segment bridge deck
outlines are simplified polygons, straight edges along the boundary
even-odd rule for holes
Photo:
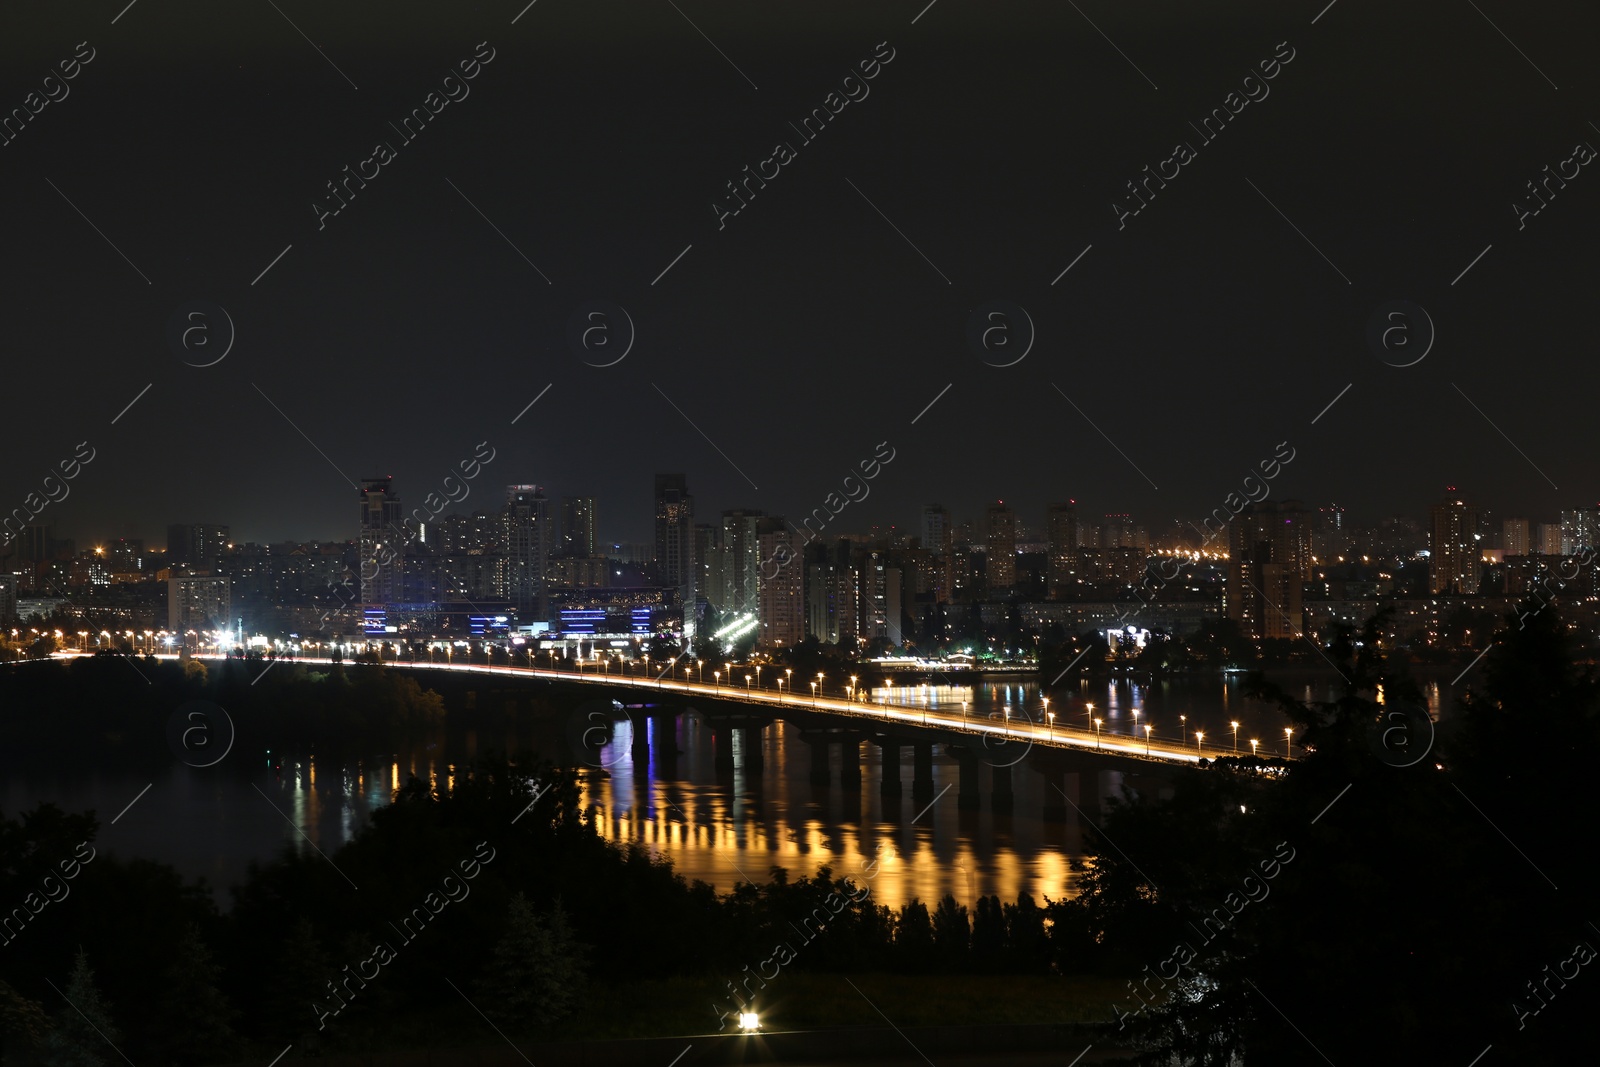
[[[833,714],[882,723],[933,728],[979,737],[992,736],[1065,751],[1092,752],[1124,758],[1193,766],[1203,758],[1229,755],[1223,750],[1204,751],[1193,745],[1169,739],[1138,740],[1122,735],[1100,734],[1077,727],[1036,723],[1021,719],[999,721],[931,709],[914,710],[867,700],[797,694],[790,692],[660,678],[648,680],[594,671],[567,671],[527,667],[385,661],[384,666],[397,669],[446,671],[585,684],[712,699],[780,710],[794,709]],[[283,657],[290,662],[332,664],[331,658]],[[225,657],[206,656],[195,658],[218,659]]]

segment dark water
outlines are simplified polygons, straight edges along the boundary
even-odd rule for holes
[[[671,860],[680,873],[727,890],[737,880],[764,880],[774,865],[809,875],[821,863],[871,886],[874,899],[893,908],[914,897],[930,902],[948,892],[970,905],[978,894],[1064,896],[1073,891],[1068,861],[1082,847],[1079,827],[1042,820],[1047,782],[1023,761],[1014,771],[1015,809],[1007,814],[991,810],[985,770],[981,811],[957,811],[957,764],[940,754],[934,759],[934,803],[912,799],[911,750],[902,749],[904,796],[883,799],[877,748],[863,745],[860,785],[841,786],[837,764],[828,787],[810,783],[810,751],[796,729],[780,722],[762,732],[764,774],[717,774],[710,731],[695,715],[680,715],[671,742],[681,754],[666,761],[667,737],[652,737],[649,763],[635,765],[630,721],[620,722],[585,790],[596,826],[610,840],[635,843]],[[360,831],[370,814],[413,774],[446,791],[462,763],[509,740],[468,737],[340,762],[301,756],[274,773],[263,753],[233,753],[216,767],[197,769],[174,762],[151,771],[91,761],[44,768],[10,752],[0,802],[9,814],[47,799],[68,810],[96,809],[102,822],[101,847],[114,855],[155,859],[210,882],[226,905],[225,888],[243,879],[249,863],[268,859],[284,846],[330,854]],[[1212,678],[1143,686],[1119,682],[1056,692],[1051,701],[1058,728],[1085,724],[1089,702],[1109,733],[1132,734],[1135,721],[1152,724],[1158,737],[1205,731],[1206,751],[1230,749],[1235,719],[1244,752],[1254,736],[1268,753],[1282,751],[1282,715],[1240,695],[1238,678]],[[1037,686],[1001,683],[971,687],[913,687],[876,691],[873,700],[958,710],[966,700],[970,714],[1042,717]],[[1290,689],[1296,696],[1327,697],[1327,679],[1307,677]],[[1450,694],[1447,682],[1428,686],[1429,707],[1436,715]],[[735,733],[735,764],[742,766],[745,735]],[[992,749],[986,762],[1006,764],[1016,757]]]

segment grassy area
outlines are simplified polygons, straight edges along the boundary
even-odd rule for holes
[[[1111,1004],[1128,998],[1124,982],[1108,978],[1079,976],[823,974],[785,970],[767,984],[756,1003],[765,1031],[885,1025],[885,1016],[899,1027],[914,1026],[1102,1022],[1112,1019]],[[601,989],[552,1035],[557,1041],[709,1034],[717,1031],[719,1011],[738,1008],[722,982],[708,978],[700,981],[640,982]]]

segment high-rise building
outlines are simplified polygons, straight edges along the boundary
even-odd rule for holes
[[[853,648],[857,639],[859,617],[856,573],[851,564],[851,543],[841,540],[832,545],[818,544],[810,546],[807,551],[806,593],[807,597],[807,633],[822,642]]]
[[[402,601],[403,566],[407,537],[400,499],[392,492],[392,478],[364,479],[361,488],[361,518],[359,546],[361,601],[367,607],[377,609]]]
[[[935,603],[948,603],[954,598],[954,572],[953,531],[949,512],[940,504],[924,505],[922,513],[922,546],[932,554],[933,564],[933,595]]]
[[[1047,587],[1051,598],[1061,598],[1075,585],[1078,553],[1078,523],[1075,501],[1050,505],[1047,517]]]
[[[1459,499],[1454,499],[1431,507],[1431,528],[1429,580],[1431,593],[1451,593],[1474,594],[1478,593],[1481,571],[1482,551],[1477,532],[1477,508]]]
[[[1242,632],[1256,639],[1299,637],[1303,632],[1302,584],[1311,574],[1310,530],[1305,513],[1298,499],[1276,502],[1264,501],[1247,504],[1229,525],[1230,553],[1226,594],[1227,616],[1240,624]]]
[[[167,551],[165,561],[168,565],[185,565],[207,569],[217,567],[230,541],[230,528],[226,525],[197,523],[193,524],[170,524],[167,529]]]
[[[720,535],[720,526],[710,523],[697,523],[695,527],[694,554],[696,577],[696,587],[699,597],[704,598],[711,606],[720,610],[722,601],[722,569],[723,565]]]
[[[805,637],[806,605],[804,594],[804,538],[780,516],[761,519],[758,528],[759,572],[758,596],[760,623],[760,645],[773,648],[798,645]]]
[[[133,575],[144,572],[147,556],[143,539],[127,538],[118,538],[105,544],[105,561],[113,574]]]
[[[0,574],[0,623],[9,623],[16,619],[17,612],[17,582],[14,575]]]
[[[1574,556],[1582,554],[1585,549],[1592,549],[1600,545],[1600,506],[1592,507],[1579,507],[1560,512],[1561,544],[1561,556]]]
[[[1123,548],[1149,551],[1149,537],[1144,527],[1135,523],[1130,515],[1123,513],[1105,514],[1100,547],[1107,548]]]
[[[554,541],[548,502],[541,486],[529,484],[507,486],[507,500],[502,516],[507,562],[507,599],[512,602],[523,621],[544,620],[548,614],[548,563]]]
[[[181,634],[190,630],[200,632],[230,629],[232,624],[231,611],[230,580],[227,576],[187,575],[168,578],[168,629]]]
[[[1354,555],[1354,543],[1346,517],[1345,507],[1335,504],[1329,504],[1320,507],[1308,517],[1312,523],[1311,542],[1312,556],[1325,565],[1334,564],[1342,558]]]
[[[655,478],[655,532],[653,562],[661,581],[675,588],[683,605],[685,637],[692,636],[695,600],[697,592],[694,549],[695,540],[693,499],[687,488],[685,475],[681,473],[656,473]]]
[[[1016,584],[1017,517],[1014,511],[999,501],[989,507],[987,513],[987,541],[986,578],[991,594],[1011,590]]]
[[[562,512],[560,553],[569,558],[594,558],[597,554],[595,515],[595,497],[563,497],[561,506]]]
[[[726,615],[755,614],[759,608],[760,563],[759,524],[764,515],[763,511],[748,509],[733,509],[722,512],[722,550],[721,611]]]
[[[1559,523],[1540,523],[1537,527],[1536,548],[1538,553],[1544,555],[1562,555],[1562,531]]]
[[[870,639],[885,638],[893,645],[903,644],[902,623],[902,603],[903,583],[900,569],[890,564],[887,554],[880,550],[870,550],[859,555],[855,567],[859,612],[859,636]]]
[[[1504,519],[1502,537],[1502,550],[1505,557],[1530,555],[1533,545],[1530,519],[1522,518]]]

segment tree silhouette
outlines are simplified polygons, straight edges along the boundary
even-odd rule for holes
[[[962,970],[969,960],[971,931],[966,907],[957,903],[953,895],[947,893],[939,902],[932,919],[933,939],[940,966],[947,970]]]
[[[231,1024],[235,1013],[218,986],[220,970],[201,936],[199,925],[191,923],[186,928],[170,959],[156,979],[166,993],[156,1004],[155,1016],[146,1029],[156,1037],[149,1043],[159,1062],[182,1066],[214,1061],[226,1055],[237,1042]]]
[[[574,1006],[584,974],[584,947],[578,944],[559,899],[548,916],[541,919],[525,895],[518,892],[510,902],[503,935],[493,951],[490,964],[480,984],[484,1013],[504,1028],[516,1032],[551,1023],[568,1015]]]
[[[341,1003],[328,992],[327,983],[336,977],[336,970],[309,920],[302,917],[293,921],[287,936],[276,945],[268,959],[261,961],[269,976],[257,1013],[260,1035],[264,1040],[302,1043],[303,1039],[335,1024],[336,1015],[329,1014],[324,1023],[319,1023],[319,1009],[337,1013]]]
[[[926,905],[915,899],[900,908],[895,921],[894,951],[900,969],[912,973],[922,972],[932,966],[935,959],[935,946],[932,922]]]
[[[77,954],[64,992],[67,1003],[56,1015],[41,1044],[45,1061],[55,1067],[101,1067],[121,1058],[114,1048],[122,1037],[111,1018],[109,1005],[105,1003],[97,987],[85,953],[81,949]]]
[[[981,971],[995,971],[1001,967],[1006,946],[1006,930],[1005,919],[1000,900],[997,896],[980,896],[977,901],[971,932],[971,949],[974,966]]]
[[[6,982],[0,980],[0,1063],[4,1063],[7,1050],[14,1043],[19,1046],[33,1043],[42,1038],[49,1028],[50,1022],[41,1003],[24,997]]]

